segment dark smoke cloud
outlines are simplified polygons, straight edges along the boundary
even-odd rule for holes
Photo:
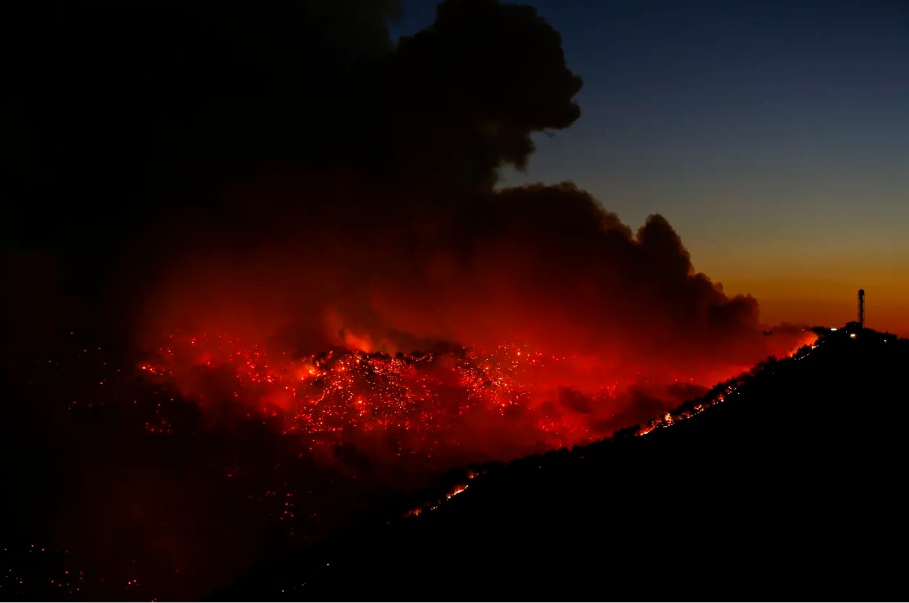
[[[504,5],[492,0],[462,0],[440,3],[434,25],[399,41],[395,66],[397,114],[402,116],[405,135],[400,146],[408,172],[463,182],[492,183],[496,177],[496,169],[507,163],[523,168],[534,148],[530,133],[568,127],[580,116],[580,109],[572,99],[581,87],[581,79],[566,67],[559,35],[529,6]]]
[[[188,207],[208,221],[232,220],[231,206],[224,206],[224,190],[273,171],[329,173],[341,181],[366,178],[394,194],[357,201],[358,205],[396,200],[406,193],[427,213],[441,191],[468,191],[494,182],[498,166],[524,164],[533,148],[531,133],[568,126],[580,112],[573,100],[581,81],[565,66],[558,34],[530,8],[484,0],[460,0],[441,3],[436,24],[395,46],[388,35],[388,20],[400,11],[391,0],[267,0],[263,2],[159,1],[108,2],[103,0],[41,1],[7,7],[10,47],[4,117],[5,194],[12,208],[5,238],[18,262],[35,250],[58,255],[65,266],[62,288],[80,297],[103,291],[102,299],[117,299],[98,312],[100,327],[124,305],[123,295],[145,286],[169,251],[170,231],[158,227],[182,219]],[[304,195],[281,195],[294,207],[305,205],[318,214],[340,194],[325,184]],[[150,233],[158,248],[152,258],[122,255]],[[278,214],[275,197],[254,202]],[[100,305],[94,298],[86,312]],[[149,276],[129,279],[137,271]]]
[[[579,116],[573,98],[581,81],[565,67],[558,34],[530,8],[483,0],[450,0],[440,5],[436,24],[394,46],[388,35],[388,20],[400,10],[392,0],[267,0],[262,2],[160,1],[107,2],[102,0],[40,1],[8,7],[9,40],[16,51],[8,60],[10,92],[6,99],[9,136],[4,141],[11,192],[19,198],[20,232],[35,236],[53,226],[41,241],[49,244],[72,243],[71,227],[90,228],[102,212],[112,232],[94,229],[108,243],[117,241],[117,228],[133,231],[150,208],[206,201],[225,184],[275,165],[345,166],[406,181],[421,173],[412,162],[454,182],[494,179],[494,169],[507,162],[522,166],[533,149],[530,132],[566,127]],[[29,209],[25,200],[53,194],[65,196],[62,213],[47,215]]]

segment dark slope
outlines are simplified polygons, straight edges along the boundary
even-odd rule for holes
[[[212,596],[222,600],[691,600],[905,600],[903,550],[907,533],[905,477],[909,340],[866,330],[853,339],[842,331],[824,335],[816,349],[801,358],[767,363],[722,402],[691,418],[638,437],[629,436],[496,466],[470,481],[468,489],[421,516],[391,519],[338,538],[309,554],[269,566]]]

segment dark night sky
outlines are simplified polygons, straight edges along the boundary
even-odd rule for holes
[[[567,65],[585,80],[577,99],[583,115],[574,125],[549,137],[540,134],[526,174],[506,172],[505,183],[574,181],[635,229],[651,213],[661,213],[674,225],[691,254],[695,267],[725,286],[727,293],[751,293],[761,302],[762,318],[769,324],[786,321],[837,325],[854,318],[856,289],[866,288],[869,327],[909,333],[909,91],[909,3],[899,0],[872,0],[724,2],[528,0],[562,36]],[[432,22],[435,2],[404,0],[402,17],[392,32],[406,35]]]

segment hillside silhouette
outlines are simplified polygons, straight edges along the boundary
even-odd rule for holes
[[[436,494],[437,505],[428,492],[421,513],[388,514],[301,555],[273,563],[211,597],[216,600],[580,600],[592,599],[661,600],[903,600],[900,551],[907,534],[903,487],[906,453],[905,369],[909,366],[909,340],[870,330],[818,330],[818,342],[789,358],[762,363],[740,381],[720,384],[703,399],[689,402],[675,414],[682,418],[704,400],[723,392],[724,400],[684,420],[656,421],[655,429],[631,428],[595,444],[451,473]]]

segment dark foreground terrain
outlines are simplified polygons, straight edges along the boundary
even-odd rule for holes
[[[722,402],[696,413],[696,400],[643,436],[633,430],[593,445],[452,473],[449,488],[411,502],[420,514],[402,512],[367,523],[308,552],[261,568],[229,587],[213,593],[213,600],[860,600],[904,600],[909,592],[904,582],[907,527],[905,487],[908,340],[875,331],[826,331],[813,349],[805,348],[793,358],[765,363],[744,381],[717,387],[710,395],[725,394]]]

